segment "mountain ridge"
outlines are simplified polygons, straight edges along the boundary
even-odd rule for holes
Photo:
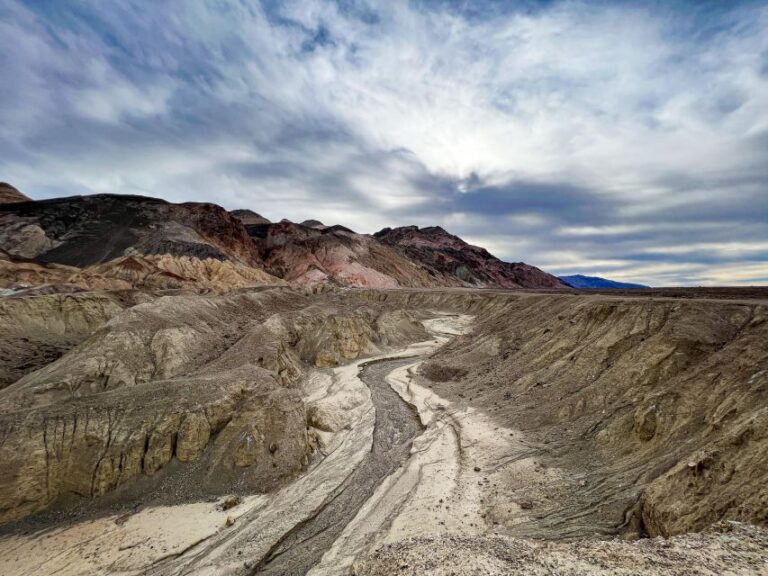
[[[400,247],[410,257],[429,266],[442,273],[455,275],[470,286],[479,287],[508,288],[567,288],[560,280],[536,267],[521,262],[509,263],[498,259],[484,248],[470,244],[439,226],[432,226],[420,228],[414,225],[396,228],[385,228],[374,234],[374,238],[386,244]]]
[[[638,289],[649,288],[649,286],[636,283],[630,283],[620,282],[597,276],[588,276],[580,275],[559,276],[560,279],[571,287],[579,289]]]
[[[340,225],[326,225],[317,220],[272,222],[250,209],[228,211],[216,204],[194,202],[174,203],[158,198],[134,195],[96,194],[0,204],[0,247],[4,253],[4,287],[11,287],[25,278],[39,282],[50,275],[51,281],[62,282],[75,278],[80,285],[106,287],[119,280],[121,285],[150,282],[153,287],[192,287],[198,280],[201,287],[224,289],[226,278],[234,278],[234,286],[281,282],[312,286],[328,284],[343,287],[385,288],[474,287],[501,288],[563,288],[567,286],[555,277],[527,263],[507,263],[437,226],[387,228],[372,235],[362,234]],[[53,273],[49,265],[67,266],[82,270],[83,274]],[[208,261],[231,262],[232,266],[203,264]]]

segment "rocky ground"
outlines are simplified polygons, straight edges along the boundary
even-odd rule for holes
[[[316,294],[293,286],[202,294],[192,289],[95,291],[0,297],[0,519],[0,572],[11,574],[375,574],[721,574],[767,573],[768,473],[768,302],[755,292],[688,297],[452,290],[331,290]]]
[[[356,576],[388,576],[393,574],[441,576],[463,575],[472,576],[498,576],[514,574],[537,576],[587,576],[614,575],[683,576],[696,575],[707,576],[736,575],[750,576],[768,573],[768,531],[749,525],[730,522],[714,526],[703,533],[674,537],[669,539],[659,538],[628,542],[617,540],[581,540],[571,543],[558,543],[510,538],[503,536],[487,536],[472,538],[450,535],[433,538],[412,539],[383,547],[355,568]]]

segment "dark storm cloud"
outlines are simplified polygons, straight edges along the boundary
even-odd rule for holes
[[[455,199],[455,207],[458,211],[488,215],[534,214],[546,218],[549,222],[588,223],[596,224],[609,222],[618,205],[611,197],[602,197],[593,191],[566,183],[540,183],[520,181],[514,181],[500,186],[483,187],[464,193],[458,194]]]
[[[288,2],[193,1],[183,4],[85,0],[77,3],[9,0],[0,6],[0,69],[7,80],[0,85],[0,175],[34,197],[96,192],[152,194],[174,200],[204,200],[257,210],[272,218],[317,218],[369,233],[387,225],[440,224],[506,258],[531,262],[557,273],[593,273],[659,284],[687,283],[764,282],[768,274],[768,36],[768,10],[763,2],[524,2],[427,0],[403,2],[297,0]]]

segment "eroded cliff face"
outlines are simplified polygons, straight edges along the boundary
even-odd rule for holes
[[[128,308],[92,333],[90,337],[50,364],[19,379],[4,390],[0,401],[3,441],[0,450],[5,467],[0,496],[3,520],[15,519],[42,508],[66,493],[92,498],[100,496],[141,476],[153,476],[175,459],[181,462],[197,461],[205,453],[205,459],[192,475],[191,486],[215,493],[226,486],[265,490],[306,463],[311,447],[303,403],[298,393],[287,386],[299,373],[289,351],[280,347],[279,337],[261,324],[269,315],[261,298],[244,296],[226,301],[192,296],[170,296]],[[249,467],[248,474],[238,475],[238,468]]]
[[[180,499],[199,499],[235,491],[252,493],[272,490],[301,470],[313,453],[316,439],[298,383],[312,368],[341,364],[401,342],[427,338],[423,328],[412,313],[346,305],[333,294],[309,295],[286,288],[217,296],[182,294],[157,297],[145,292],[54,295],[0,300],[0,323],[3,327],[4,350],[11,350],[9,342],[39,355],[22,370],[9,354],[1,359],[7,386],[0,391],[0,460],[4,465],[0,481],[0,523],[18,519],[68,498],[95,499],[105,495],[129,500],[136,489],[148,490],[179,477]],[[55,344],[55,355],[45,354]]]
[[[298,386],[311,370],[334,366],[429,337],[419,320],[442,312],[474,315],[474,330],[449,342],[422,367],[419,379],[455,407],[477,410],[505,428],[519,430],[530,444],[525,456],[541,476],[536,482],[523,482],[507,471],[489,472],[485,519],[512,535],[560,538],[590,534],[667,535],[702,529],[716,521],[732,519],[766,524],[768,475],[768,347],[768,308],[760,301],[681,300],[453,290],[333,291],[317,294],[284,288],[206,296],[183,291],[167,296],[140,290],[0,299],[1,374],[6,388],[0,390],[0,518],[6,522],[45,508],[71,493],[91,499],[183,472],[198,496],[232,490],[268,491],[296,474],[312,454],[316,431]],[[521,520],[521,507],[531,512]]]
[[[404,344],[428,339],[428,335],[422,324],[417,319],[419,315],[400,310],[394,311],[375,312],[369,309],[343,315],[313,308],[297,320],[294,330],[297,336],[296,349],[302,359],[320,368],[337,366],[350,360],[380,352],[382,348],[402,346]]]
[[[32,298],[0,298],[0,389],[18,380],[25,374],[38,369],[50,363],[84,340],[107,321],[123,310],[125,303],[115,295],[56,294]]]
[[[134,254],[82,269],[58,264],[42,263],[9,257],[0,253],[0,288],[8,289],[14,293],[34,290],[60,293],[93,290],[128,290],[133,289],[156,290],[172,290],[179,289],[208,290],[222,293],[241,288],[269,285],[286,285],[284,281],[273,276],[260,269],[225,260],[210,258],[203,259],[185,256],[161,255],[144,255]]]
[[[532,512],[529,519],[506,527],[515,535],[557,538],[597,533],[668,535],[703,529],[714,522],[729,519],[767,524],[768,504],[768,307],[763,303],[557,295],[415,292],[368,293],[368,298],[403,308],[450,310],[477,314],[475,332],[458,338],[440,350],[421,372],[439,394],[461,405],[475,406],[505,426],[520,429],[535,442],[529,455],[542,472],[541,486],[523,486],[510,477],[493,477],[499,485],[489,500],[489,518],[504,527],[510,502],[523,502]],[[565,476],[546,475],[546,469],[563,469]]]

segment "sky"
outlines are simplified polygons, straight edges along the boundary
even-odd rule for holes
[[[439,225],[509,261],[524,261],[556,274],[588,274],[655,285],[768,284],[768,1],[401,1],[89,0],[0,1],[0,177],[35,199],[90,193],[142,194],[171,200],[216,202],[229,209],[249,208],[275,220],[317,219],[370,234],[386,226]]]

